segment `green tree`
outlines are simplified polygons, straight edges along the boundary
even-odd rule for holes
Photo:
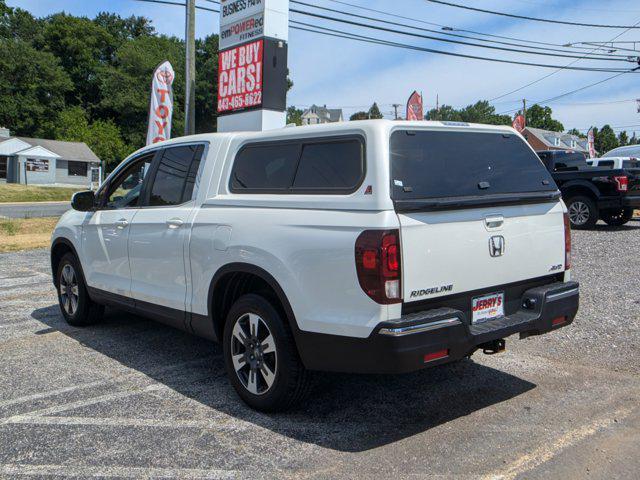
[[[80,107],[76,106],[64,110],[59,114],[55,135],[58,140],[85,142],[104,163],[106,171],[110,171],[127,156],[130,150],[122,140],[120,130],[111,120],[98,120],[89,124],[87,113]]]
[[[151,82],[153,71],[164,60],[170,60],[176,74],[173,84],[174,100],[174,108],[172,120],[172,138],[182,135],[184,131],[184,75],[180,74],[184,69],[184,44],[177,39],[164,36],[157,37],[141,37],[125,43],[117,50],[114,65],[104,68],[100,81],[101,102],[95,107],[100,118],[111,118],[121,129],[124,141],[133,148],[139,148],[145,145],[148,120]]]
[[[303,110],[299,109],[294,106],[287,107],[287,114],[286,123],[289,124],[302,125],[302,118]]]
[[[73,82],[75,90],[66,98],[69,104],[79,103],[84,108],[88,110],[99,101],[99,83],[101,75],[101,68],[111,57],[116,45],[116,39],[103,27],[86,18],[75,17],[64,13],[59,13],[46,18],[43,34],[43,45],[34,45],[52,53],[58,58]]]
[[[374,102],[370,108],[368,112],[368,118],[371,119],[380,119],[384,118],[376,102]]]
[[[462,117],[460,111],[449,105],[443,105],[438,109],[433,109],[427,112],[426,119],[430,120],[439,121],[462,121]]]
[[[196,133],[215,132],[217,129],[218,58],[218,35],[211,35],[202,40],[196,40],[196,88],[195,101]]]
[[[19,135],[52,137],[57,113],[65,108],[65,96],[73,90],[73,84],[55,56],[51,53],[37,50],[22,40],[0,40],[0,111],[0,124],[6,126]]]
[[[586,135],[578,130],[574,128],[571,129],[567,131],[568,134],[577,136],[581,138],[586,138]]]
[[[595,148],[601,155],[619,146],[618,144],[618,140],[611,126],[607,124],[603,126],[601,130],[594,129],[594,142]]]
[[[510,125],[512,121],[510,115],[499,115],[495,112],[495,108],[488,101],[484,100],[467,106],[459,110],[449,105],[444,105],[437,110],[433,109],[427,112],[426,118],[430,120],[449,121],[457,121],[473,123],[500,125]]]
[[[629,139],[628,135],[626,131],[621,131],[618,136],[618,140],[619,146],[624,146],[629,144]]]
[[[369,118],[369,113],[364,111],[359,111],[357,112],[356,112],[350,116],[350,121],[361,120],[365,120]]]
[[[632,136],[629,140],[628,144],[631,145],[635,145],[639,143],[640,143],[638,137],[637,139],[636,134],[637,133],[633,132]]]
[[[508,115],[500,115],[496,114],[495,109],[488,101],[479,101],[464,108],[460,112],[461,119],[465,122],[498,125],[511,125],[512,121],[511,117]]]
[[[28,11],[18,8],[13,8],[6,6],[5,0],[0,0],[0,38],[7,39],[21,40],[31,42],[41,37],[42,31],[42,23],[34,17]]]
[[[528,127],[538,128],[553,131],[560,132],[564,131],[564,127],[562,123],[552,118],[552,109],[547,106],[543,107],[537,104],[535,104],[526,110],[526,122]]]

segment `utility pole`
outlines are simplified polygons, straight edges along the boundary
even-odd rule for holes
[[[186,15],[185,38],[186,55],[185,72],[186,87],[185,96],[185,135],[191,135],[195,133],[195,78],[196,74],[195,67],[195,0],[186,0]]]
[[[525,126],[527,125],[527,119],[526,112],[527,114],[526,103],[526,99],[523,98],[523,115]]]
[[[395,116],[395,120],[398,120],[398,108],[402,105],[400,104],[392,104],[393,108],[394,106]]]

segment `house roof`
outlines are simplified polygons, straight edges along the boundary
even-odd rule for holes
[[[314,114],[321,118],[327,119],[330,122],[337,122],[341,120],[343,115],[342,109],[329,109],[324,106],[318,106],[314,104],[303,113],[303,116],[309,116],[312,114]]]
[[[588,152],[588,148],[587,139],[574,135],[565,133],[546,130],[530,127],[524,128],[527,132],[532,134],[546,146],[555,149],[567,149],[582,152]],[[575,145],[571,144],[575,141]],[[558,141],[556,144],[556,138]]]
[[[89,162],[100,162],[100,160],[90,148],[83,142],[72,142],[44,139],[24,137],[9,137],[2,140],[0,144],[13,139],[17,139],[29,145],[28,147],[20,146],[10,155],[17,155],[34,147],[41,147],[57,155],[62,159],[67,160]]]

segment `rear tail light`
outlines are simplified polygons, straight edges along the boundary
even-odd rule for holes
[[[552,326],[557,326],[565,323],[567,318],[566,316],[561,316],[563,317],[558,317],[553,319],[552,322]]]
[[[571,231],[569,215],[565,211],[564,216],[564,226],[565,248],[565,270],[569,270],[571,266],[571,252],[572,248],[571,239]]]
[[[401,287],[401,255],[398,230],[364,230],[357,239],[355,246],[355,257],[358,279],[361,287],[366,294],[379,304],[390,304],[402,302]]]
[[[628,177],[625,175],[621,176],[614,176],[613,179],[616,184],[616,190],[619,192],[624,192],[628,191]]]
[[[424,355],[423,359],[424,363],[440,359],[445,358],[449,355],[449,350],[447,349],[446,349],[438,351],[427,354]]]

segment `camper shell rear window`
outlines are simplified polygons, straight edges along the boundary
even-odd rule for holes
[[[436,130],[424,131],[398,130],[391,133],[390,144],[391,196],[393,200],[402,201],[437,199],[496,199],[533,197],[557,192],[557,186],[539,158],[518,135],[502,132],[469,132]]]

